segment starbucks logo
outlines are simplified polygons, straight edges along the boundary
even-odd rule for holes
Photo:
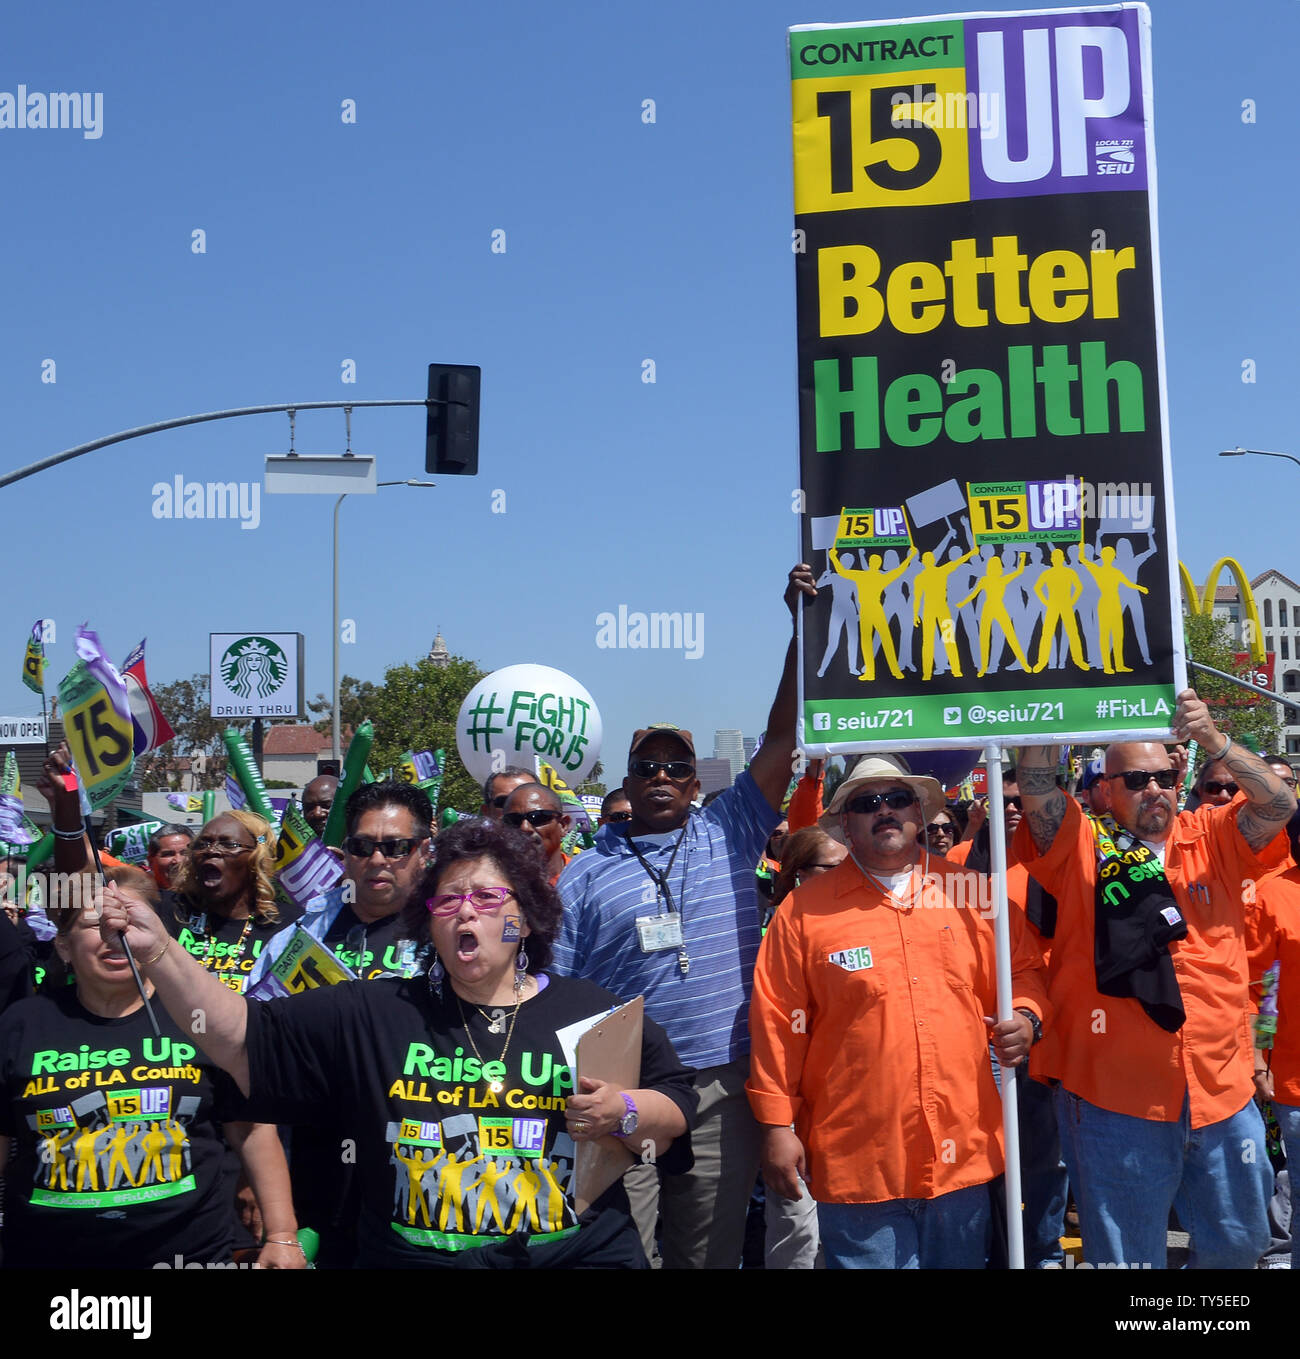
[[[223,654],[220,665],[222,679],[230,691],[245,699],[268,698],[280,689],[288,673],[288,660],[282,649],[274,643],[262,637],[253,636],[243,638],[231,645]]]

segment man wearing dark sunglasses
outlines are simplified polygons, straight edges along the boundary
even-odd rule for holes
[[[603,825],[592,849],[574,858],[557,883],[565,913],[555,949],[555,970],[597,982],[618,996],[644,995],[646,1012],[667,1030],[682,1060],[695,1066],[700,1115],[691,1135],[695,1166],[688,1174],[658,1176],[654,1166],[634,1167],[623,1179],[648,1258],[654,1263],[656,1210],[662,1213],[662,1264],[669,1268],[736,1268],[740,1265],[748,1203],[757,1174],[759,1132],[744,1095],[750,1044],[745,1022],[759,940],[760,914],[754,868],[773,829],[791,775],[796,713],[795,648],[791,642],[763,741],[745,772],[704,809],[691,807],[699,790],[692,733],[667,723],[635,732],[623,784],[632,816],[629,821]],[[785,596],[792,618],[799,595],[815,596],[811,568],[801,564],[790,572]]]
[[[553,886],[570,858],[560,848],[571,824],[571,816],[564,812],[562,801],[553,790],[537,782],[519,784],[508,796],[501,816],[504,823],[521,830],[530,837],[539,855],[546,863],[549,880]]]
[[[428,843],[433,810],[426,792],[413,785],[395,781],[363,784],[347,799],[344,842],[344,877],[336,887],[309,902],[298,925],[306,934],[324,943],[362,982],[387,977],[408,977],[423,969],[421,953],[427,942],[408,922],[405,909],[429,861]],[[359,1218],[359,1183],[333,1129],[295,1126],[292,1133],[291,1178],[298,1221],[316,1230],[321,1240],[316,1262],[326,1267],[349,1268],[356,1254],[355,1225]],[[276,935],[257,960],[248,993],[260,1000],[286,993],[270,969],[297,933],[290,929]]]
[[[1245,939],[1245,913],[1257,880],[1287,860],[1285,825],[1297,806],[1293,792],[1264,761],[1218,732],[1204,703],[1190,689],[1180,693],[1171,728],[1175,741],[1195,740],[1238,789],[1227,805],[1177,812],[1185,760],[1154,741],[1110,745],[1104,760],[1111,812],[1087,815],[1056,784],[1057,751],[1050,746],[1023,749],[1018,772],[1026,814],[1016,844],[1030,871],[1058,901],[1048,980],[1057,1022],[1035,1054],[1032,1075],[1055,1082],[1062,1146],[1080,1211],[1085,1259],[1090,1263],[1165,1267],[1167,1220],[1172,1206],[1192,1237],[1193,1267],[1252,1268],[1270,1241],[1266,1207],[1272,1190],[1262,1121],[1255,1106]]]
[[[621,786],[608,792],[602,801],[598,827],[608,824],[616,824],[632,820],[632,814],[627,795]]]
[[[523,784],[536,782],[537,772],[516,766],[509,766],[504,769],[489,776],[484,783],[484,799],[479,814],[489,820],[501,821],[508,796],[518,787]]]

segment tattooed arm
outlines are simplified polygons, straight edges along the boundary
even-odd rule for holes
[[[1179,694],[1173,732],[1178,740],[1195,739],[1210,759],[1224,763],[1248,802],[1237,811],[1237,824],[1243,838],[1252,850],[1258,852],[1272,840],[1296,810],[1296,797],[1267,764],[1244,747],[1232,741],[1225,747],[1226,738],[1216,729],[1205,703],[1190,689]]]
[[[1059,756],[1057,746],[1031,746],[1020,749],[1016,770],[1017,780],[1024,811],[1035,844],[1041,855],[1048,852],[1065,818],[1068,806],[1067,795],[1057,786],[1056,777]]]

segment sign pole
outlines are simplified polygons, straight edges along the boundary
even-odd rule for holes
[[[991,858],[990,881],[994,894],[994,918],[998,1021],[1013,1018],[1011,966],[1010,925],[1006,883],[1007,853],[1003,796],[1002,747],[996,742],[985,747],[984,756],[987,774]],[[1005,1184],[1009,1269],[1024,1269],[1024,1253],[1016,1069],[1001,1066],[1001,1090],[1006,1161]]]

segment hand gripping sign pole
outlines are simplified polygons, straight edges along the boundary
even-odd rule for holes
[[[1006,885],[1007,849],[1003,808],[1002,749],[997,743],[990,743],[984,751],[987,778],[991,858],[990,883],[993,891],[997,996],[997,1020],[1004,1021],[1014,1017],[1011,969],[1010,923]],[[1015,1068],[1000,1066],[1005,1152],[1005,1187],[1009,1269],[1024,1269],[1024,1249],[1022,1219],[1018,1111],[1018,1092]]]

